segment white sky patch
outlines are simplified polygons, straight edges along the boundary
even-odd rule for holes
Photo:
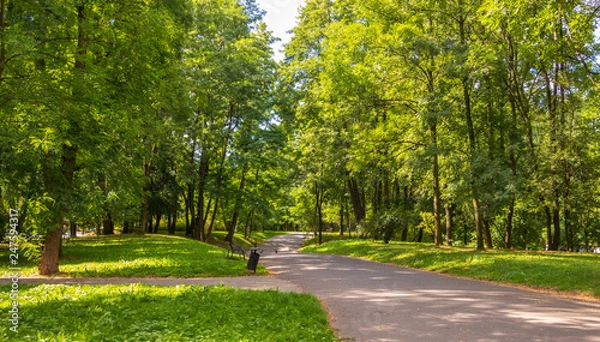
[[[257,0],[257,2],[261,8],[267,11],[264,20],[269,30],[273,32],[274,36],[279,37],[281,41],[273,45],[275,60],[280,61],[283,59],[284,55],[282,51],[283,45],[291,40],[291,34],[288,33],[297,23],[298,10],[299,6],[304,5],[304,0]]]

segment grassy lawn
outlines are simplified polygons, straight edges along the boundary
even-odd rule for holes
[[[234,243],[247,248],[253,247],[261,243],[270,238],[275,236],[290,233],[286,231],[254,231],[248,238],[244,238],[242,234],[234,234]],[[228,248],[228,244],[222,240],[227,236],[227,231],[213,231],[211,237],[212,237],[210,243],[220,246],[224,248]]]
[[[471,249],[436,247],[426,244],[391,242],[387,245],[380,242],[373,242],[369,240],[346,240],[329,242],[320,246],[310,246],[302,248],[304,252],[335,254],[363,258],[375,261],[390,263],[460,276],[483,280],[489,280],[502,283],[519,284],[541,289],[553,290],[575,294],[590,295],[598,299],[600,298],[600,255],[594,254],[525,252],[499,251],[476,252]]]
[[[63,257],[60,263],[60,269],[64,276],[79,277],[194,277],[237,276],[248,275],[245,262],[237,258],[226,259],[226,250],[210,245],[181,237],[157,235],[135,236],[126,236],[118,235],[89,238],[79,238],[64,243],[63,250]],[[37,275],[37,263],[28,262],[21,256],[19,263],[22,276]],[[0,252],[0,260],[7,260],[0,264],[0,275],[5,276],[9,273],[8,250],[4,247]],[[266,269],[259,264],[256,274],[267,274]]]
[[[327,232],[326,233],[322,233],[322,239],[323,243],[325,243],[333,241],[346,240],[351,239],[351,236],[350,238],[346,232],[343,236],[340,236],[338,232],[332,232],[334,233]],[[306,241],[304,245],[305,246],[317,245],[318,239],[318,233],[316,236]]]
[[[87,341],[243,341],[336,341],[329,327],[326,314],[316,299],[306,294],[242,290],[225,287],[184,286],[164,287],[135,284],[131,285],[76,286],[56,285],[22,286],[19,293],[20,309],[19,327],[17,333],[10,331],[10,322],[4,318],[0,329],[1,341],[59,341],[64,342]],[[0,309],[4,316],[8,318],[9,301],[1,301]],[[10,290],[9,286],[1,286],[0,291],[7,294]]]

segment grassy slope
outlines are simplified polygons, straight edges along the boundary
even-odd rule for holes
[[[236,258],[228,259],[226,250],[196,241],[179,237],[158,235],[136,236],[119,236],[88,238],[82,238],[65,242],[63,249],[63,258],[60,263],[60,268],[64,276],[81,277],[108,277],[112,276],[133,277],[193,277],[234,276],[247,275],[246,263]],[[37,274],[37,264],[25,261],[22,255],[19,264],[22,276],[33,275]],[[8,261],[0,264],[0,275],[5,276],[9,273],[8,250],[2,249],[0,253],[0,260]],[[267,274],[266,269],[259,265],[256,274]]]
[[[4,341],[59,341],[64,342],[87,341],[295,341],[335,341],[325,313],[316,299],[310,295],[272,291],[260,291],[238,290],[231,288],[195,286],[158,287],[137,284],[135,285],[73,286],[57,285],[23,286],[20,290],[20,326],[17,334],[9,330],[8,320],[0,326],[0,339]],[[10,302],[4,301],[0,303],[0,311],[8,314]],[[10,290],[8,286],[1,286],[0,291],[7,294]]]
[[[252,233],[250,237],[244,239],[243,235],[239,234],[234,235],[234,243],[240,245],[246,249],[254,246],[260,244],[266,240],[270,238],[279,235],[286,234],[289,232],[281,231],[257,231]],[[212,236],[210,243],[224,248],[228,246],[223,240],[228,233],[224,231],[213,231]]]
[[[324,253],[353,256],[381,262],[390,263],[483,280],[488,280],[504,283],[525,285],[537,288],[588,295],[600,299],[600,256],[589,254],[560,253],[518,252],[499,251],[477,252],[470,249],[439,247],[423,244],[392,242],[388,245],[382,243],[363,240],[347,240],[330,242],[317,247],[316,246],[304,247],[303,252]]]

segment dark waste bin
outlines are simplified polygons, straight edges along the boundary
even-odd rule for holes
[[[258,248],[251,248],[250,251],[250,255],[248,259],[247,265],[247,269],[256,272],[256,270],[260,255],[259,250]]]

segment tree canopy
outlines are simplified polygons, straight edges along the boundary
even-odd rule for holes
[[[21,234],[42,237],[41,274],[57,273],[61,239],[67,229],[74,237],[78,227],[96,228],[99,233],[156,233],[163,218],[171,235],[185,221],[185,235],[208,242],[214,229],[225,229],[229,241],[235,232],[260,228],[334,230],[382,240],[430,241],[438,245],[472,245],[480,249],[500,247],[577,250],[600,244],[599,50],[597,1],[470,1],[306,0],[281,64],[274,61],[271,46],[275,39],[262,20],[264,13],[253,0],[31,1],[0,0],[0,219],[8,224],[9,209],[18,209]]]

